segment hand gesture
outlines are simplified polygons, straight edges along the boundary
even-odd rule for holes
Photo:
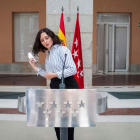
[[[38,71],[38,69],[34,61],[34,58],[31,58],[29,61],[29,63],[36,72]]]

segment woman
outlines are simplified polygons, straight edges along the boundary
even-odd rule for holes
[[[40,69],[42,68],[37,67],[32,58],[29,62],[31,64],[32,68],[36,71],[38,75],[42,76],[47,79],[51,79],[50,88],[53,89],[59,89],[59,83],[60,85],[62,75],[62,71],[64,63],[65,62],[64,74],[65,82],[66,89],[78,89],[78,85],[74,77],[72,76],[76,74],[76,67],[71,54],[70,50],[66,47],[61,45],[62,43],[62,42],[58,37],[58,36],[53,33],[50,29],[46,28],[44,28],[39,31],[36,37],[32,52],[36,55],[41,51],[45,53],[46,52],[45,66],[46,70],[47,71]],[[72,127],[70,128],[68,128],[68,140],[73,140],[74,138],[74,128]],[[56,133],[58,140],[60,140],[60,128],[55,128]]]

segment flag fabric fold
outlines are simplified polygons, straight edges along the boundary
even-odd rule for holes
[[[58,35],[59,39],[63,41],[63,45],[66,46],[67,45],[66,42],[65,29],[64,23],[63,12],[61,13],[60,24],[59,31]]]
[[[79,17],[79,13],[77,13],[77,17],[76,21],[75,30],[73,41],[72,50],[72,56],[75,63],[76,64],[77,72],[74,76],[78,84],[80,89],[83,89],[84,87],[84,78],[83,67],[82,52],[81,39],[80,32]]]

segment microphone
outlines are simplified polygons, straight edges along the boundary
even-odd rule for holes
[[[59,89],[65,89],[64,77],[64,73],[65,63],[67,55],[68,54],[65,54],[65,58],[63,68],[62,72],[61,83],[59,85]]]

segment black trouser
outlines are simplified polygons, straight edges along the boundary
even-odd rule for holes
[[[72,76],[65,78],[65,83],[66,89],[78,89],[78,85],[74,77]],[[59,85],[61,82],[61,80],[57,78],[53,78],[52,80],[51,78],[50,88],[53,89],[59,89]],[[74,140],[74,127],[69,127],[68,130],[68,140]],[[59,127],[55,127],[56,135],[57,135],[57,139],[60,140],[60,128]]]
[[[69,127],[68,130],[68,140],[74,140],[74,127]],[[55,127],[55,131],[57,136],[57,139],[60,140],[60,127]]]

